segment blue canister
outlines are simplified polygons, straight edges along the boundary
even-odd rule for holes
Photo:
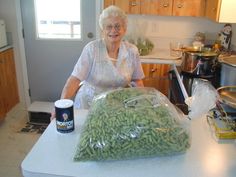
[[[74,114],[73,105],[73,101],[68,99],[60,99],[55,102],[55,107],[56,119],[56,123],[57,131],[63,133],[68,133],[73,131],[74,129]]]

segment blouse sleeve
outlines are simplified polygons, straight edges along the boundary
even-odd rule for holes
[[[88,45],[86,45],[83,50],[75,66],[74,67],[74,68],[71,75],[76,77],[81,81],[86,80],[86,79],[88,76],[92,66],[92,59],[91,55],[92,51],[90,50],[92,50],[90,46]]]
[[[132,80],[136,80],[143,79],[145,77],[141,63],[138,51],[137,47],[133,55],[134,59],[134,70],[132,76]]]

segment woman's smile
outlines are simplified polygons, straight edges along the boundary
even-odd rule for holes
[[[115,38],[119,37],[121,35],[117,34],[108,34],[109,37],[114,39]]]

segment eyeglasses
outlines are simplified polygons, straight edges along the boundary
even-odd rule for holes
[[[105,30],[110,31],[111,31],[113,27],[116,32],[117,31],[120,31],[122,27],[119,23],[117,24],[116,24],[113,26],[114,25],[109,25],[105,26]]]

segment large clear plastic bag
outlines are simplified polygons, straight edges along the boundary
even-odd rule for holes
[[[130,159],[144,157],[150,157],[184,153],[190,146],[190,137],[188,129],[188,120],[179,113],[176,109],[162,93],[153,88],[127,88],[119,89],[104,93],[98,96],[94,99],[83,128],[79,143],[78,144],[74,158],[75,161],[90,161],[107,160]]]
[[[219,98],[219,95],[217,91],[212,85],[209,81],[202,79],[197,78],[196,80],[195,78],[192,87],[192,96],[186,99],[185,101],[189,108],[189,113],[188,115],[190,119],[193,119],[201,117],[206,114],[212,109],[216,106],[216,103]]]

